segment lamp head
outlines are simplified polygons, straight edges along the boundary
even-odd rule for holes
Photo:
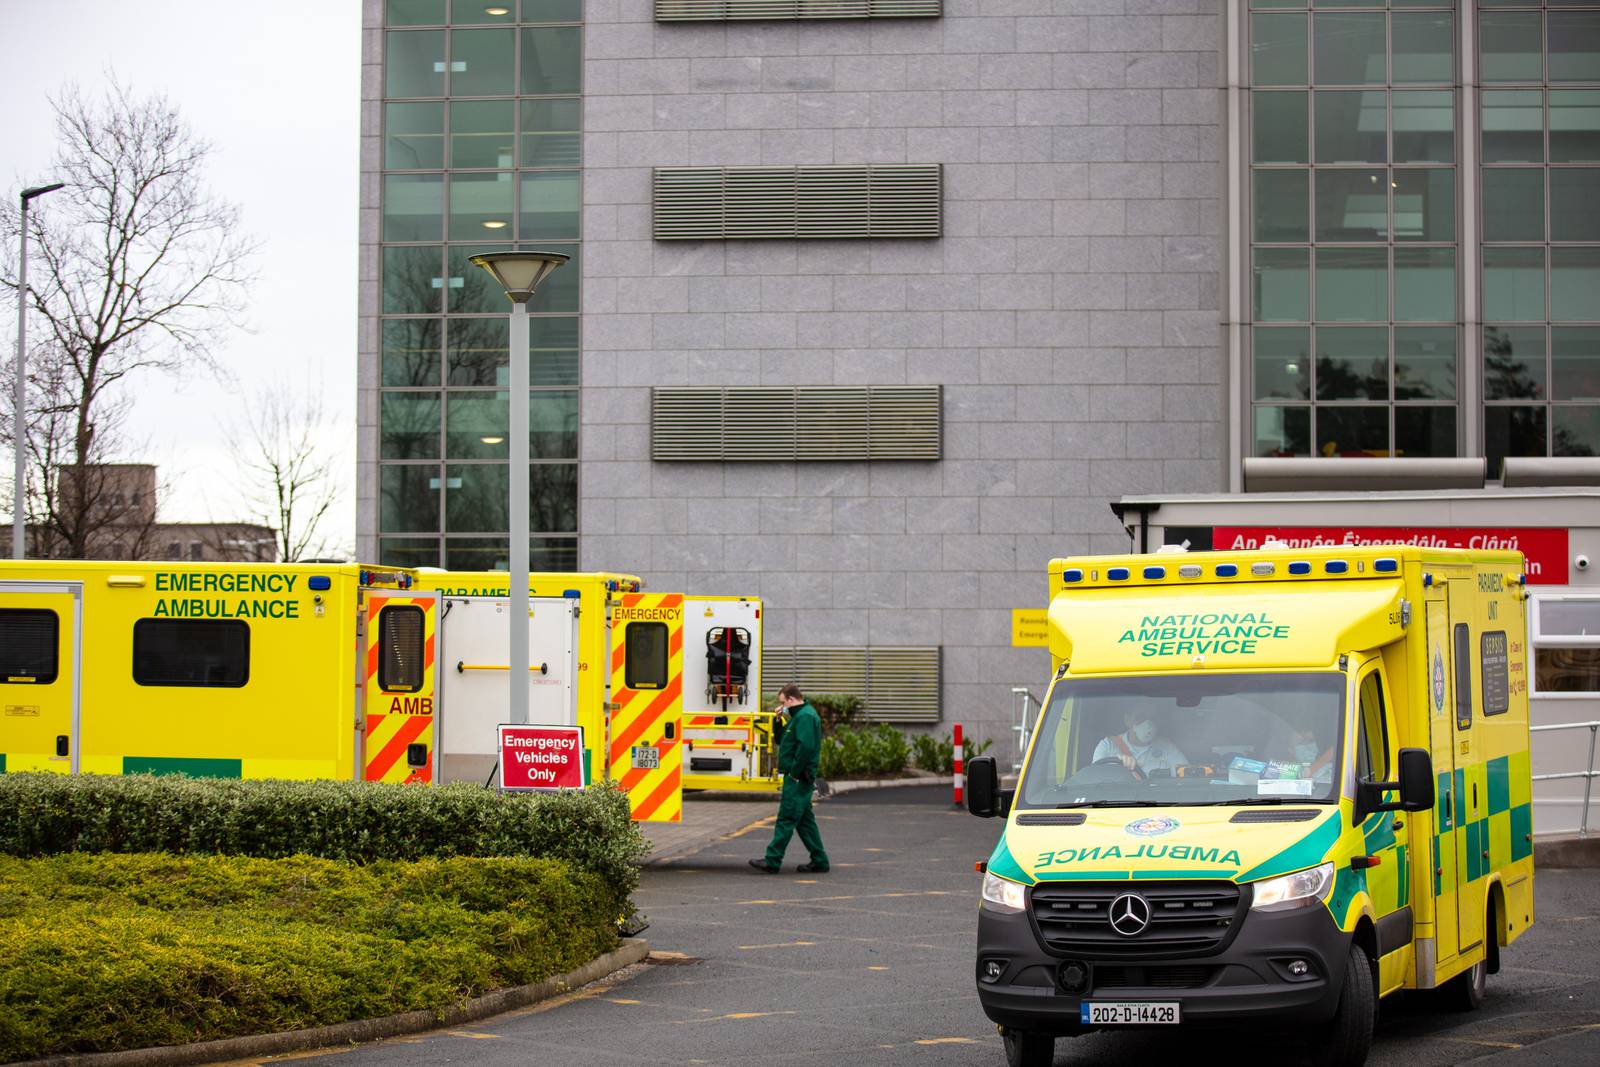
[[[21,198],[24,204],[37,197],[64,188],[66,183],[56,182],[48,185],[38,186],[22,189]]]
[[[501,251],[470,256],[470,261],[488,271],[503,288],[513,303],[526,303],[534,294],[540,284],[557,268],[568,261],[570,257],[562,253],[534,251]]]

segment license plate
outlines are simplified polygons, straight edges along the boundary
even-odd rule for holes
[[[658,769],[660,765],[660,747],[648,746],[633,746],[632,751],[632,768],[637,769]]]
[[[1153,1025],[1176,1024],[1180,1021],[1180,1002],[1080,1002],[1080,1022],[1085,1025]]]

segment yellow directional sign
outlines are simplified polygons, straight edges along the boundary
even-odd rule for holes
[[[1048,645],[1047,622],[1047,609],[1020,609],[1012,609],[1012,646],[1017,647],[1044,647]]]

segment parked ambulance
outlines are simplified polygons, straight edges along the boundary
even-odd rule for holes
[[[1049,564],[1049,638],[1055,674],[1015,791],[1000,791],[992,758],[969,761],[968,805],[974,815],[1006,817],[1003,834],[984,867],[975,977],[982,1007],[1001,1030],[1011,1065],[1050,1064],[1055,1039],[1105,1027],[1244,1025],[1294,1030],[1329,1064],[1360,1064],[1371,1043],[1378,999],[1399,990],[1444,987],[1460,1007],[1476,1007],[1502,953],[1533,922],[1533,874],[1523,560],[1517,553],[1381,546],[1063,559]]]
[[[0,772],[169,773],[216,777],[496,783],[498,726],[509,719],[508,582],[506,574],[418,571],[319,563],[270,564],[133,561],[0,561]],[[759,599],[644,592],[637,576],[611,573],[530,574],[530,723],[581,728],[583,782],[619,782],[638,821],[679,821],[684,784],[707,780],[774,792],[782,785],[772,766],[770,717],[759,712]],[[728,747],[713,769],[686,779],[684,751],[713,740]],[[715,731],[749,734],[748,743],[696,736],[697,715],[708,712]]]

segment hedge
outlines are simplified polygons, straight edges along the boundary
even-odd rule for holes
[[[300,854],[357,863],[457,856],[522,856],[558,859],[599,874],[624,901],[637,886],[637,863],[650,847],[630,819],[626,795],[608,786],[551,794],[504,794],[467,783],[428,787],[366,782],[195,779],[179,776],[118,776],[0,773],[0,855],[30,857],[73,852],[146,852],[225,854],[272,858]]]
[[[569,971],[616,947],[614,890],[598,875],[549,858],[458,858],[356,865],[306,857],[272,860],[233,856],[114,855],[101,853],[27,860],[0,857],[0,1061],[65,1053],[109,1051],[310,1027],[413,1010],[438,1010],[493,989],[535,982]]]

